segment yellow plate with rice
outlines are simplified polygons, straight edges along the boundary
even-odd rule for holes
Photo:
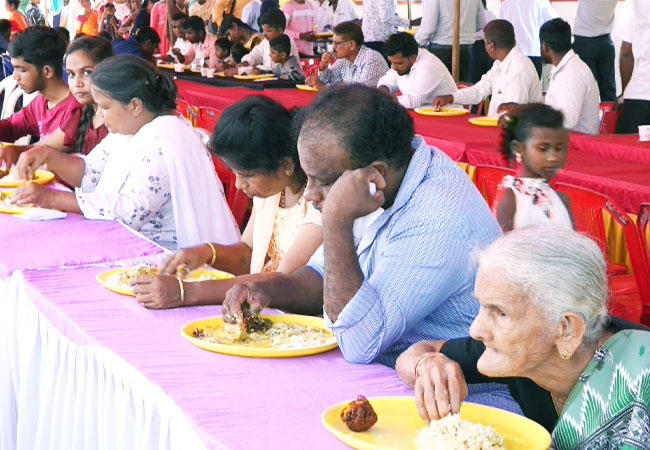
[[[273,75],[265,74],[252,74],[248,75],[234,75],[234,78],[240,80],[247,80],[249,81],[254,80],[267,79],[271,77],[273,77]]]
[[[498,118],[488,117],[476,117],[468,119],[468,122],[473,125],[483,127],[497,127],[498,125]]]
[[[108,270],[97,274],[96,279],[102,286],[109,290],[123,295],[134,296],[129,281],[139,275],[149,275],[157,268],[145,266],[137,266],[131,267]],[[183,278],[183,282],[196,282],[210,280],[224,280],[233,278],[234,276],[226,272],[210,269],[199,268],[191,272]]]
[[[249,333],[250,339],[240,342],[234,342],[228,338],[224,323],[221,316],[213,317],[187,323],[181,330],[181,334],[193,344],[199,348],[218,353],[237,356],[259,358],[286,358],[313,355],[329,351],[337,347],[336,341],[331,333],[327,328],[322,318],[291,314],[284,314],[276,316],[263,315],[259,317],[272,321],[271,329],[253,338],[254,333]]]
[[[418,414],[413,397],[373,397],[368,399],[378,418],[377,423],[366,432],[354,432],[349,430],[341,418],[341,410],[353,399],[333,405],[322,412],[321,421],[324,427],[338,439],[353,448],[361,450],[416,449],[414,441],[426,424]],[[507,450],[547,450],[551,444],[551,436],[542,426],[527,418],[502,410],[472,403],[464,402],[461,406],[460,416],[462,420],[491,426],[504,440]]]
[[[318,92],[318,89],[307,85],[305,84],[297,84],[296,87],[299,90],[311,92]]]

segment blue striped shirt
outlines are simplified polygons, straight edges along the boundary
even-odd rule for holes
[[[393,205],[377,216],[356,240],[359,265],[365,277],[362,285],[333,324],[325,313],[325,321],[332,331],[346,360],[353,363],[368,363],[375,361],[393,367],[399,354],[412,344],[424,340],[444,341],[468,335],[469,327],[478,312],[478,304],[473,295],[476,266],[474,256],[477,250],[483,249],[501,235],[501,230],[482,197],[466,175],[441,152],[428,147],[420,137],[414,140],[415,151]],[[324,254],[322,248],[310,260],[309,266],[323,278]]]

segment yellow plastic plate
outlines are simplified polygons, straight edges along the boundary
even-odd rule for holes
[[[54,175],[52,172],[45,170],[37,170],[35,173],[35,177],[31,182],[38,184],[46,184],[54,179]],[[13,188],[21,187],[20,186],[25,183],[25,180],[8,180],[4,178],[0,178],[0,187]],[[4,170],[0,171],[0,176],[5,174]]]
[[[223,72],[218,72],[214,74],[218,77],[225,78],[229,77],[225,74],[225,72],[221,71]]]
[[[259,78],[252,81],[256,82],[260,82],[269,81],[277,80],[278,78],[274,76],[270,76],[263,78]]]
[[[261,315],[275,323],[281,323],[302,325],[326,330],[330,339],[324,344],[318,346],[294,348],[270,347],[264,347],[248,345],[228,344],[220,344],[206,341],[193,337],[193,328],[205,329],[210,328],[221,328],[225,325],[220,315],[188,323],[181,330],[181,334],[193,344],[200,348],[213,352],[237,356],[259,358],[282,358],[297,357],[317,354],[329,351],[337,347],[337,343],[327,328],[322,318],[290,314],[276,316]]]
[[[423,116],[442,117],[451,117],[462,116],[470,113],[469,111],[461,108],[457,109],[444,109],[437,111],[432,107],[420,107],[413,110],[418,114]]]
[[[234,75],[235,80],[236,79],[243,80],[249,80],[268,79],[268,78],[273,76],[274,75],[264,74],[259,74],[257,75],[251,74],[249,75]]]
[[[313,92],[318,92],[318,89],[312,87],[305,84],[297,84],[296,87],[299,90]]]
[[[398,449],[414,449],[414,441],[419,431],[427,425],[419,416],[414,401],[414,397],[376,397],[368,399],[378,417],[378,421],[370,430],[363,432],[351,432],[340,417],[341,410],[353,399],[333,405],[322,412],[321,421],[325,428],[341,441],[353,448],[361,450]],[[492,426],[496,432],[503,437],[508,450],[547,450],[551,444],[550,434],[540,425],[529,419],[506,411],[476,404],[466,402],[461,405],[461,418],[471,422]]]
[[[322,33],[317,33],[313,35],[315,39],[328,39],[333,38],[333,32],[324,32]]]
[[[483,127],[497,127],[498,125],[498,118],[484,117],[474,117],[467,120],[473,125]]]
[[[157,66],[159,68],[165,69],[174,70],[174,64],[168,63],[158,63]]]
[[[125,295],[134,296],[130,286],[125,286],[118,283],[119,276],[123,273],[129,270],[137,269],[137,267],[127,267],[129,268],[111,269],[97,274],[96,279],[99,283],[107,289],[120,294]],[[198,269],[192,272],[183,280],[186,282],[194,282],[207,279],[206,278],[214,280],[222,280],[234,278],[232,274],[212,269]]]

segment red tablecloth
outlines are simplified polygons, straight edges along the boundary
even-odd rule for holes
[[[650,142],[639,142],[639,138],[638,134],[628,135],[611,135],[593,136],[574,134],[571,137],[571,147],[577,150],[594,155],[641,164],[650,165]]]
[[[637,214],[640,203],[650,201],[650,143],[639,143],[637,135],[625,136],[612,135],[596,136],[571,135],[569,158],[565,168],[559,176],[559,180],[590,188],[609,195],[628,213]],[[427,143],[440,149],[456,161],[469,163],[474,166],[483,164],[505,166],[505,162],[500,152],[501,132],[496,128],[477,127],[468,123],[468,116],[448,118],[435,118],[422,116],[409,112],[414,119],[416,133],[421,134]],[[234,89],[218,88],[188,81],[177,80],[180,98],[195,106],[207,106],[223,110],[240,100],[251,95],[262,95],[270,97],[287,107],[307,106],[315,97],[314,93],[290,89],[267,89],[258,92],[245,89]]]

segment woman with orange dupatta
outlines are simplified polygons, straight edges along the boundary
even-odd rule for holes
[[[18,33],[22,33],[29,25],[27,20],[23,14],[18,10],[20,4],[20,0],[6,0],[6,9],[9,14],[9,18],[8,19],[11,24],[11,37]]]
[[[99,35],[99,16],[97,12],[92,9],[90,0],[81,0],[81,5],[85,13],[77,17],[77,34],[82,34],[86,36],[95,37]]]

